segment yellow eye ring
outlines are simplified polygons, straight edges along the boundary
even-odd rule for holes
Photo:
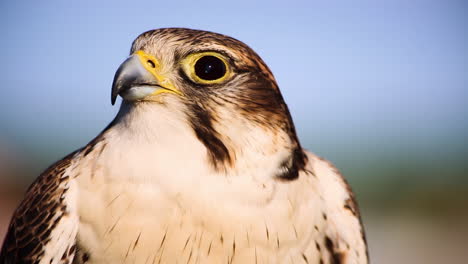
[[[193,81],[200,84],[218,84],[223,82],[231,76],[232,72],[230,68],[226,58],[222,55],[218,53],[209,51],[211,52],[206,52],[194,53],[187,56],[181,63],[182,67],[189,78]]]

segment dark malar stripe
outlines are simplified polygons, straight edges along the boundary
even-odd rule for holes
[[[213,118],[211,114],[198,105],[194,104],[195,105],[191,105],[191,117],[190,119],[192,127],[194,130],[197,137],[205,146],[207,150],[209,159],[214,168],[218,170],[222,168],[227,165],[232,165],[233,160],[232,159],[231,154],[225,144],[221,140],[218,134],[213,127]]]

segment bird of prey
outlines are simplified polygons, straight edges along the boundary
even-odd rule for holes
[[[41,264],[76,263],[310,263],[336,264],[368,262],[366,241],[355,198],[347,183],[329,162],[301,148],[290,114],[271,71],[258,55],[244,43],[225,35],[204,31],[181,28],[165,28],[142,33],[132,44],[130,55],[117,70],[114,79],[111,98],[113,105],[119,94],[123,99],[118,114],[108,127],[87,145],[49,167],[29,188],[23,201],[15,212],[0,254],[0,263],[37,263]]]

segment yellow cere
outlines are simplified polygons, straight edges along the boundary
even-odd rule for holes
[[[188,76],[194,81],[201,84],[215,84],[222,83],[232,75],[232,72],[230,68],[226,58],[222,55],[216,52],[208,52],[193,53],[189,55],[181,61],[181,65]],[[221,60],[225,64],[226,72],[224,76],[215,80],[205,80],[198,77],[195,72],[195,65],[198,60],[205,56],[213,56]]]
[[[152,94],[155,95],[162,93],[172,93],[180,96],[184,96],[172,83],[168,78],[160,74],[161,66],[159,61],[153,56],[148,54],[141,50],[139,50],[134,53],[134,55],[137,55],[140,61],[144,68],[148,71],[155,77],[158,82],[159,86],[165,89],[158,89]]]

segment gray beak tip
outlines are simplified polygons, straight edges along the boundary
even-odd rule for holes
[[[114,105],[116,101],[117,95],[116,94],[112,94],[111,99],[111,104]]]
[[[133,97],[131,96],[126,98],[125,100],[134,100],[142,98],[155,90],[159,85],[158,81],[155,78],[141,63],[138,55],[131,55],[120,65],[115,74],[114,79],[112,85],[111,100],[111,104],[114,105],[118,96],[126,93],[133,87],[142,88],[134,91]]]

